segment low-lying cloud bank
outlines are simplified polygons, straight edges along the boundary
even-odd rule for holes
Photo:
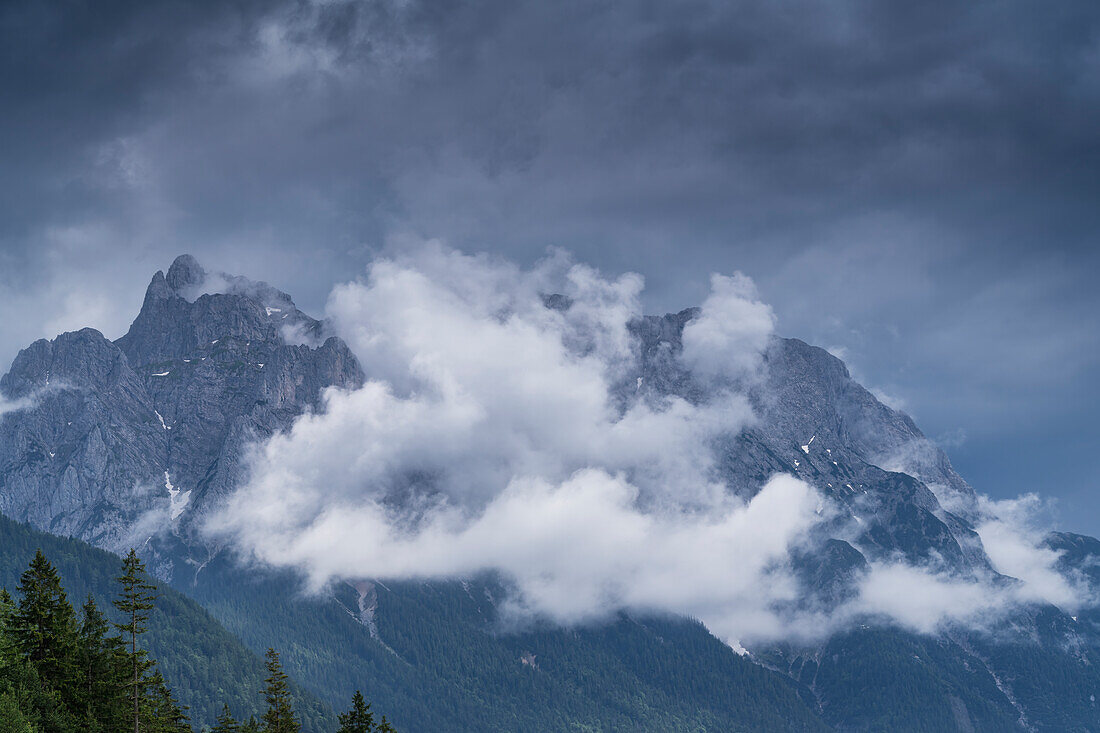
[[[793,476],[774,475],[749,502],[729,494],[715,468],[713,441],[739,432],[755,418],[742,388],[759,377],[775,318],[744,275],[716,276],[700,314],[684,331],[681,359],[709,389],[710,398],[699,403],[651,394],[631,374],[638,354],[628,323],[640,314],[641,277],[629,274],[614,279],[556,253],[529,270],[488,256],[470,256],[430,242],[402,258],[375,261],[364,279],[335,288],[327,314],[361,360],[369,381],[357,391],[328,390],[323,412],[302,416],[290,431],[253,448],[250,477],[207,527],[263,562],[302,569],[315,589],[335,578],[447,578],[498,570],[515,584],[508,609],[570,623],[600,618],[621,608],[691,614],[732,644],[751,640],[813,638],[869,614],[925,632],[947,623],[982,623],[1022,602],[1049,601],[1069,610],[1087,601],[1088,592],[1054,572],[1056,557],[1027,524],[1023,504],[983,502],[979,531],[996,568],[1020,579],[1017,584],[954,576],[902,563],[876,563],[859,581],[855,598],[822,616],[801,609],[791,553],[814,551],[815,531],[838,510],[813,487]]]

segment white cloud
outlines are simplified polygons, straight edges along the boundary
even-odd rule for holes
[[[557,252],[528,271],[485,256],[468,256],[430,242],[404,258],[377,261],[365,279],[335,288],[328,312],[361,360],[370,380],[356,391],[328,390],[323,413],[302,416],[290,431],[254,448],[251,480],[212,521],[211,530],[232,535],[264,562],[302,567],[316,586],[335,576],[442,577],[497,569],[513,580],[518,590],[513,606],[569,622],[625,606],[694,614],[730,638],[778,633],[780,622],[770,607],[797,592],[785,568],[788,549],[820,520],[821,499],[811,487],[789,476],[772,479],[748,504],[732,497],[715,481],[710,443],[718,435],[737,432],[754,417],[744,396],[727,390],[698,406],[676,397],[653,406],[642,399],[618,409],[613,393],[635,356],[627,323],[640,312],[641,277],[630,274],[611,280]],[[695,359],[714,347],[735,374],[759,362],[772,319],[765,305],[737,300],[752,291],[747,277],[715,278],[715,292],[704,307],[704,329],[691,339]],[[566,310],[546,308],[543,297],[554,291],[570,298]]]
[[[1067,577],[1056,569],[1060,554],[1044,544],[1046,532],[1040,519],[1044,513],[1041,500],[1036,495],[1027,495],[1014,500],[995,501],[979,495],[977,531],[994,570],[1008,578],[986,576],[960,577],[933,567],[921,567],[899,562],[875,562],[861,581],[857,598],[838,612],[831,622],[835,625],[844,619],[867,614],[881,616],[921,633],[932,633],[947,625],[962,625],[990,630],[1012,610],[1031,603],[1050,603],[1069,613],[1097,602],[1095,594],[1084,578]]]
[[[759,365],[761,355],[774,329],[775,317],[770,307],[759,301],[755,286],[749,278],[739,272],[732,277],[714,274],[711,279],[711,292],[704,302],[700,316],[687,324],[683,334],[683,360],[695,373],[705,376],[738,376],[755,371]]]
[[[30,397],[11,400],[7,399],[0,395],[0,418],[7,414],[23,410],[33,406],[33,401]]]
[[[513,608],[542,614],[563,622],[584,621],[626,606],[696,615],[726,638],[781,634],[780,620],[771,607],[777,601],[792,600],[798,590],[783,566],[790,545],[818,520],[816,492],[792,477],[776,477],[747,505],[732,499],[702,515],[641,510],[637,488],[622,478],[597,469],[584,469],[557,485],[536,478],[516,479],[473,516],[452,505],[437,505],[412,529],[401,525],[378,501],[327,504],[310,522],[274,536],[259,548],[263,559],[279,564],[304,565],[318,584],[333,576],[406,577],[462,577],[489,568],[504,572],[519,589]]]
[[[1036,519],[1044,514],[1041,499],[1032,493],[1014,500],[993,501],[982,496],[980,504],[984,511],[984,519],[977,528],[987,554],[996,570],[1019,580],[1020,584],[1012,589],[1019,600],[1049,602],[1069,612],[1092,600],[1090,591],[1083,581],[1075,582],[1061,574],[1055,567],[1061,554],[1046,546],[1043,540],[1046,533]]]
[[[990,621],[990,615],[1003,611],[1010,600],[1004,593],[995,592],[988,583],[964,579],[901,563],[875,564],[862,582],[858,601],[851,610],[861,613],[885,616],[894,621],[921,633],[932,633],[946,623],[983,624]]]
[[[465,578],[486,570],[501,572],[517,590],[506,608],[570,623],[595,618],[624,607],[693,615],[732,645],[759,639],[818,637],[857,618],[880,616],[925,633],[948,623],[983,624],[1018,603],[1039,600],[1071,605],[1080,593],[1053,574],[1051,554],[1004,504],[983,503],[981,534],[998,569],[1020,578],[1019,584],[997,584],[994,578],[960,578],[898,562],[875,562],[857,583],[858,597],[828,616],[803,616],[789,556],[793,548],[809,549],[814,531],[836,511],[811,485],[790,476],[772,476],[747,503],[731,495],[716,475],[712,445],[719,436],[738,432],[754,419],[747,399],[733,387],[758,372],[775,318],[745,276],[715,276],[699,317],[685,328],[683,359],[718,385],[709,401],[695,404],[677,397],[616,399],[636,356],[627,323],[639,313],[640,276],[609,278],[556,252],[530,269],[484,255],[466,255],[436,243],[402,247],[406,255],[375,261],[364,279],[338,286],[329,299],[328,314],[362,362],[368,380],[359,390],[327,390],[322,412],[301,416],[290,430],[252,448],[250,478],[212,517],[207,528],[263,562],[302,569],[315,589],[334,578]],[[547,293],[567,295],[569,308],[547,308]]]
[[[869,390],[879,402],[896,411],[903,411],[907,409],[907,402],[904,398],[878,387],[874,387]]]
[[[30,393],[18,398],[7,398],[0,392],[0,419],[9,414],[33,409],[37,407],[41,399],[45,396],[58,391],[71,388],[66,380],[56,380],[51,384],[44,384],[34,389]]]

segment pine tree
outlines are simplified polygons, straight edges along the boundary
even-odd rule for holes
[[[3,689],[0,693],[0,733],[37,733],[37,728],[31,723],[19,702],[13,694]]]
[[[12,636],[19,653],[35,667],[41,680],[67,698],[71,695],[76,662],[76,628],[75,613],[67,598],[56,570],[39,549],[26,571],[22,574],[19,587],[21,598],[11,620]]]
[[[123,574],[115,580],[121,585],[120,595],[114,602],[115,607],[123,614],[124,623],[114,625],[127,639],[129,648],[130,674],[129,686],[132,703],[132,723],[134,733],[141,733],[140,712],[140,703],[146,688],[145,674],[153,664],[147,658],[147,652],[138,647],[138,637],[147,631],[147,623],[156,598],[156,587],[147,582],[145,567],[132,547],[123,562]]]
[[[391,725],[388,721],[385,715],[383,715],[381,722],[376,729],[378,733],[396,733],[395,729]]]
[[[210,733],[242,733],[242,725],[233,718],[227,704],[223,704],[223,712],[217,717],[216,724],[212,729]]]
[[[68,733],[82,730],[78,725],[78,721],[72,716],[58,691],[44,684],[33,665],[25,658],[17,658],[14,663],[3,671],[4,682],[17,707],[35,727],[34,733]]]
[[[289,690],[288,677],[282,670],[278,653],[270,647],[266,653],[266,665],[269,675],[265,680],[265,700],[267,704],[267,710],[262,717],[265,733],[299,733],[300,726],[293,710]]]
[[[82,608],[82,620],[79,628],[77,649],[79,688],[77,713],[81,716],[88,731],[111,731],[120,729],[126,717],[126,697],[124,693],[126,681],[120,663],[124,655],[120,639],[108,635],[110,624],[95,602],[90,593]]]
[[[14,601],[6,588],[0,588],[0,671],[15,662],[18,656],[18,652],[11,634],[11,624],[16,608]]]
[[[372,733],[375,729],[373,716],[369,709],[371,704],[365,702],[361,692],[357,690],[353,696],[352,707],[349,711],[338,716],[339,722],[341,726],[338,733]]]
[[[254,716],[250,716],[248,722],[241,725],[241,733],[261,733],[261,728],[258,722],[256,721]]]
[[[151,733],[191,733],[191,729],[188,724],[189,718],[186,714],[185,709],[177,702],[162,675],[158,669],[148,680],[149,695],[146,701],[147,731]]]

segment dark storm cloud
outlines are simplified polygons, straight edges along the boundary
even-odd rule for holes
[[[905,402],[932,434],[967,432],[971,441],[954,450],[974,478],[1069,495],[1096,481],[1071,456],[1088,447],[1082,430],[1098,397],[1097,206],[1100,184],[1100,6],[1093,2],[568,2],[6,3],[0,11],[0,295],[12,315],[0,336],[0,361],[32,338],[91,323],[116,336],[127,326],[150,274],[184,249],[215,266],[271,279],[318,311],[332,282],[356,276],[376,250],[399,246],[400,235],[442,237],[461,248],[498,251],[526,263],[558,244],[611,271],[638,270],[648,277],[651,309],[681,308],[704,297],[710,272],[740,269],[753,276],[779,316],[779,330],[845,351],[862,378]]]

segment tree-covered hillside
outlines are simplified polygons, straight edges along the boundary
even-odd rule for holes
[[[360,614],[358,593],[345,585],[322,597],[303,597],[292,576],[248,577],[228,565],[205,570],[197,586],[188,588],[222,623],[258,652],[271,639],[278,639],[288,671],[331,705],[341,705],[360,686],[402,731],[767,731],[775,730],[812,731],[825,729],[805,688],[736,654],[698,623],[683,619],[618,617],[604,624],[579,628],[505,628],[499,623],[494,598],[502,598],[502,589],[492,581],[374,584],[370,591],[377,606],[372,617]]]
[[[189,708],[188,713],[196,729],[213,722],[226,703],[238,717],[261,716],[266,672],[263,660],[248,649],[195,602],[171,588],[161,585],[141,642],[178,701]],[[112,602],[118,597],[122,558],[76,540],[55,537],[0,516],[0,586],[8,589],[19,603],[17,589],[29,562],[40,548],[56,569],[71,605],[76,607],[76,623],[81,621],[80,607],[90,593],[97,607],[109,620],[122,621]],[[292,681],[290,687],[297,712],[307,733],[336,730],[336,719],[327,706]],[[266,646],[279,645],[274,638]],[[341,702],[351,700],[350,692]]]

